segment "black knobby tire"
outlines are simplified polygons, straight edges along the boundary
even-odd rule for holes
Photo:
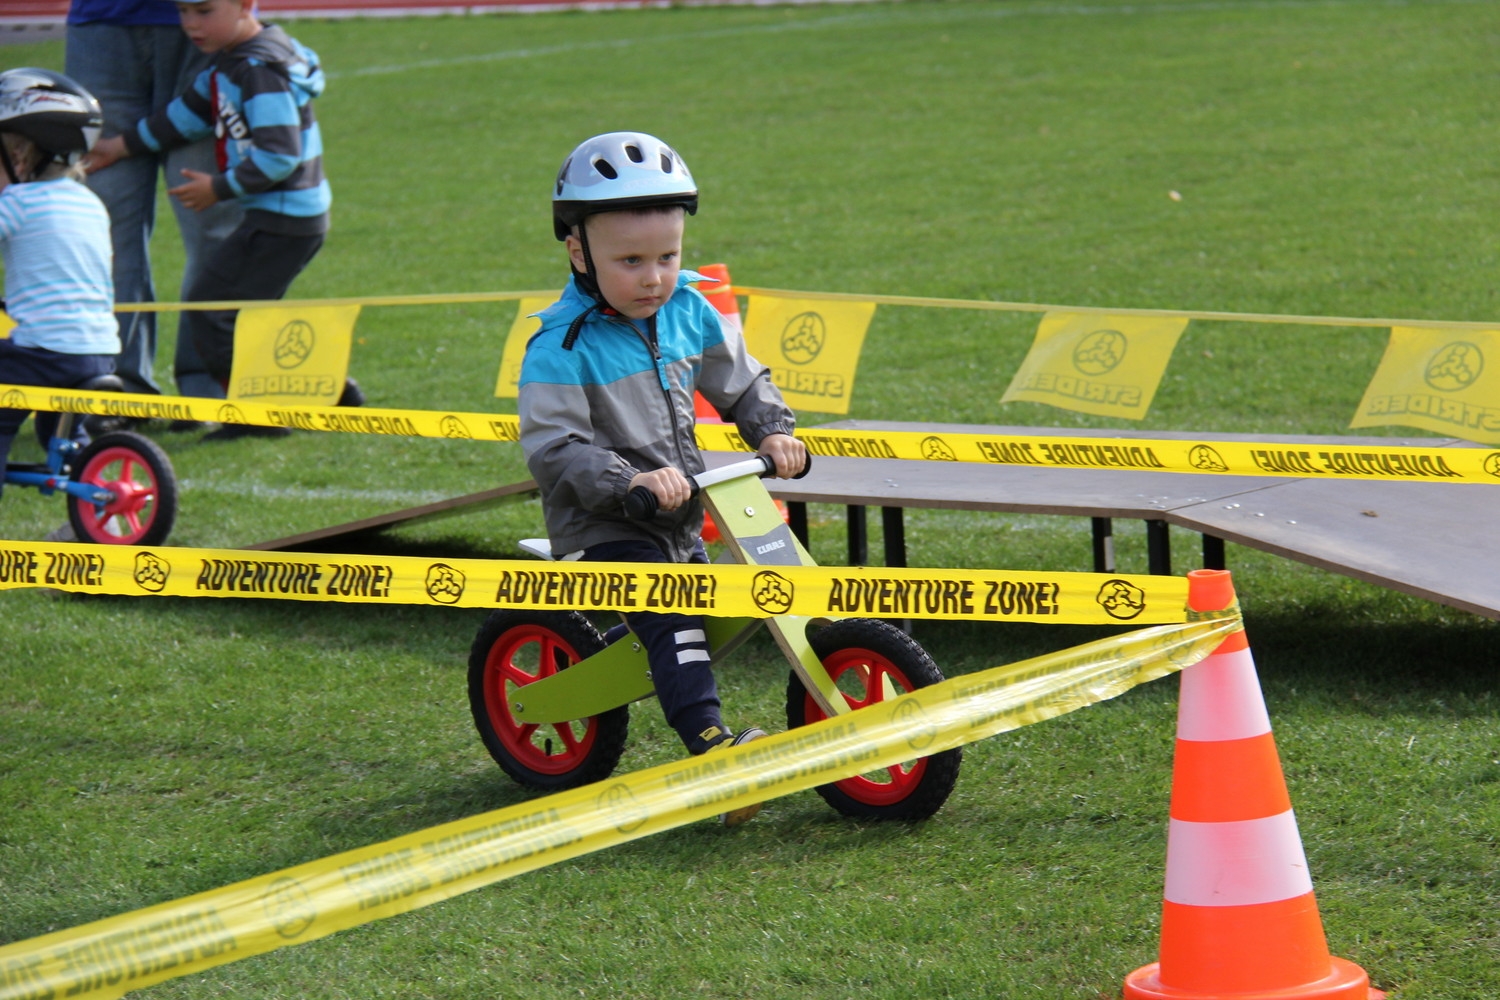
[[[943,681],[943,674],[925,650],[897,627],[877,619],[845,619],[808,634],[811,645],[852,707],[860,708],[886,700],[884,679],[889,678],[896,696]],[[942,806],[954,788],[961,763],[962,748],[955,748],[815,788],[829,805],[846,816],[867,819],[921,820],[930,817]],[[792,729],[827,717],[808,693],[800,678],[793,671],[787,689],[787,726]]]
[[[152,546],[164,543],[174,525],[178,500],[177,483],[173,467],[165,452],[152,440],[134,432],[120,431],[103,434],[80,451],[69,463],[71,480],[109,489],[116,497],[101,510],[91,502],[70,495],[67,499],[68,519],[79,542]]]
[[[519,721],[512,711],[515,694],[528,684],[552,675],[602,650],[605,644],[596,627],[581,613],[501,610],[490,613],[472,644],[469,662],[469,692],[472,715],[481,738],[489,753],[509,776],[524,787],[553,792],[605,779],[613,772],[623,752],[628,729],[628,705],[594,716],[563,723],[539,725]]]

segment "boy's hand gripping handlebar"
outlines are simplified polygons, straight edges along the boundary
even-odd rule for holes
[[[696,496],[701,490],[719,483],[749,475],[765,478],[775,475],[775,462],[770,456],[758,454],[752,458],[703,472],[689,478],[691,496]],[[649,520],[656,514],[659,502],[655,494],[645,486],[637,486],[630,490],[624,502],[626,516],[634,520]],[[809,451],[803,467],[793,478],[798,479],[805,477],[811,470],[812,457]]]

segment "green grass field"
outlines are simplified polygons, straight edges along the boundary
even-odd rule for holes
[[[703,208],[688,228],[687,264],[727,261],[737,283],[764,287],[1102,306],[1500,321],[1500,168],[1492,150],[1500,3],[1228,2],[1097,3],[959,2],[667,10],[292,24],[332,77],[318,108],[336,200],[334,232],[294,297],[558,288],[566,272],[544,203],[560,159],[582,137],[620,127],[661,134],[684,154],[702,186]],[[158,998],[787,997],[1116,997],[1127,972],[1155,959],[1177,688],[1169,679],[1089,710],[970,746],[956,793],[936,818],[915,827],[850,823],[807,792],[772,802],[757,821],[732,834],[705,823],[549,868],[429,908],[142,991]],[[22,940],[525,800],[485,755],[468,718],[464,662],[482,613],[432,608],[89,598],[10,590],[0,601],[0,943]],[[1495,623],[1232,545],[1229,553],[1333,953],[1357,962],[1402,999],[1500,996],[1500,709]],[[1138,425],[998,399],[1035,331],[1035,315],[881,307],[870,330],[850,417],[1041,425],[1342,434],[1385,344],[1380,330],[1195,322],[1181,341],[1149,416]],[[524,478],[519,452],[507,445],[329,435],[214,445],[162,432],[184,490],[174,544],[235,547]],[[508,410],[491,392],[514,304],[366,309],[351,366],[376,406]],[[1087,569],[1085,520],[922,511],[907,519],[913,565]],[[917,623],[916,635],[951,676],[1097,638],[1082,628]],[[542,524],[538,507],[524,504],[396,530],[368,544],[387,552],[506,557]],[[730,722],[781,727],[785,665],[763,641],[719,671]],[[9,489],[0,503],[0,538],[37,539],[65,518],[60,501]],[[676,759],[675,740],[649,702],[635,708],[624,769]],[[813,553],[828,562],[842,555],[843,514],[813,508]],[[61,44],[0,46],[0,63],[62,68]],[[154,245],[164,300],[181,266],[169,214]],[[1145,571],[1143,532],[1117,525],[1121,570]],[[1177,545],[1177,572],[1192,568],[1192,545]]]

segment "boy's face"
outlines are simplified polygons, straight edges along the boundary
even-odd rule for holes
[[[213,53],[230,48],[254,34],[257,25],[251,0],[200,0],[200,2],[178,2],[177,7],[184,32],[198,49],[207,53]]]
[[[640,214],[623,211],[590,216],[585,223],[600,290],[609,305],[628,318],[641,319],[654,315],[675,291],[681,264],[681,247],[684,229],[684,211],[678,210]],[[574,268],[580,272],[586,272],[581,243],[576,236],[568,236],[566,243]]]

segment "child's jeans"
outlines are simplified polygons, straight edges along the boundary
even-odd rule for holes
[[[281,300],[294,280],[322,247],[324,235],[286,235],[257,229],[247,224],[239,227],[220,246],[214,249],[185,295],[188,301]],[[226,387],[232,370],[237,310],[186,310],[181,319],[181,332],[190,338],[210,376]]]
[[[114,355],[64,354],[44,349],[16,345],[9,339],[0,339],[0,383],[28,386],[71,388],[97,376],[114,372]],[[0,408],[0,463],[4,462],[15,436],[31,411],[27,409]],[[38,440],[45,447],[60,419],[60,413],[38,411],[34,426]],[[82,424],[81,419],[75,423],[75,437],[83,437]]]
[[[672,613],[634,612],[625,614],[627,623],[646,648],[656,693],[667,721],[692,754],[703,753],[709,744],[702,734],[716,727],[725,731],[702,616]],[[601,543],[584,549],[583,561],[641,562],[662,563],[669,561],[664,553],[647,540],[624,540]],[[700,542],[691,562],[709,562]]]

